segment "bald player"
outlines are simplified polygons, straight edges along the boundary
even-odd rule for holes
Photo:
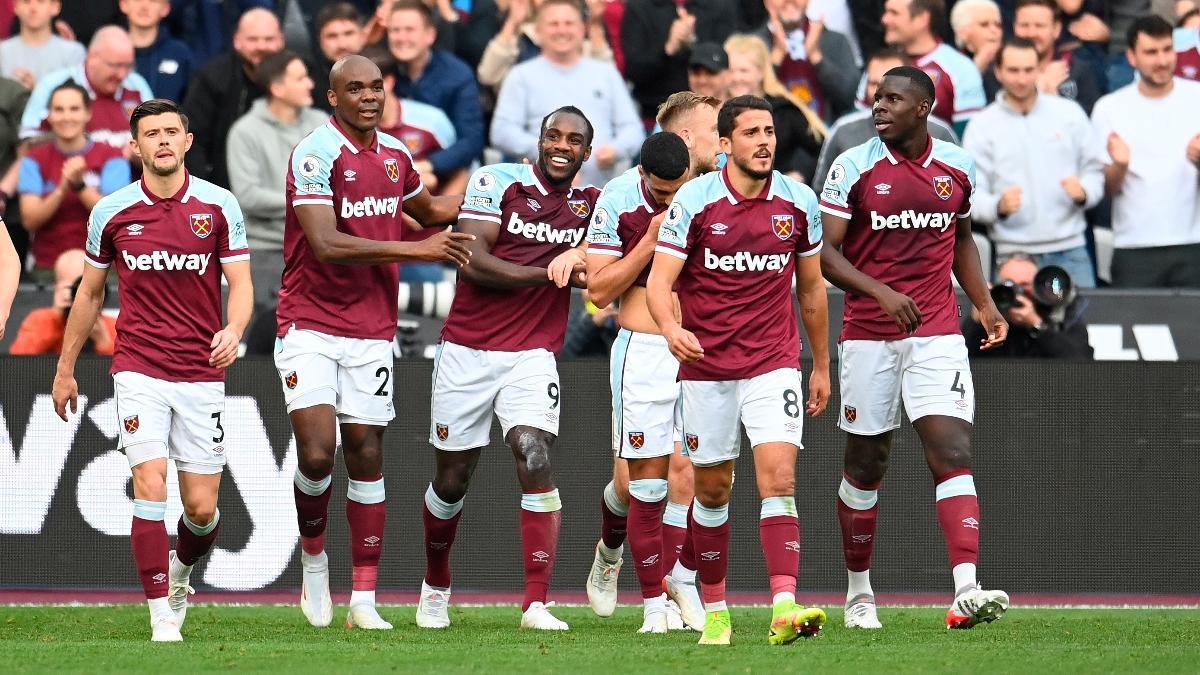
[[[278,325],[275,359],[298,449],[294,493],[301,537],[303,577],[301,609],[312,626],[327,626],[332,619],[327,556],[324,546],[332,468],[339,435],[349,478],[346,511],[350,527],[353,589],[345,626],[373,629],[391,629],[376,611],[374,593],[383,541],[386,508],[382,466],[382,435],[393,416],[392,343],[396,331],[399,261],[414,260],[468,264],[470,235],[445,230],[424,241],[404,242],[402,212],[429,226],[454,222],[462,197],[432,197],[424,188],[403,142],[375,130],[385,102],[382,72],[369,59],[354,55],[342,58],[331,68],[328,100],[334,111],[330,120],[300,141],[289,160],[284,251],[285,263],[277,313]]]

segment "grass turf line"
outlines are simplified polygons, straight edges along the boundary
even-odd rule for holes
[[[0,607],[0,661],[5,672],[65,672],[186,673],[238,671],[499,673],[684,673],[763,672],[783,668],[788,672],[850,673],[953,672],[1025,673],[1196,672],[1200,659],[1200,610],[1088,610],[1015,608],[1003,620],[968,631],[946,631],[943,609],[880,609],[884,630],[869,632],[844,630],[840,610],[831,610],[824,635],[783,648],[766,645],[769,608],[734,608],[732,648],[699,648],[693,632],[674,632],[665,636],[636,635],[641,619],[640,608],[622,607],[611,619],[598,619],[586,608],[556,608],[555,613],[573,627],[566,633],[518,630],[519,612],[515,607],[451,608],[452,628],[445,630],[417,630],[411,605],[383,607],[380,615],[396,624],[396,630],[381,632],[342,629],[345,607],[335,609],[334,625],[322,630],[308,626],[296,607],[193,606],[188,613],[183,644],[151,644],[147,610],[142,606],[64,608]]]

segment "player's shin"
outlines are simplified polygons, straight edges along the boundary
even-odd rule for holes
[[[629,542],[634,559],[634,564],[644,599],[656,599],[662,596],[663,565],[662,514],[667,491],[667,481],[663,479],[639,479],[630,481]]]
[[[454,542],[463,504],[463,499],[450,504],[438,497],[431,483],[425,492],[423,514],[427,567],[424,581],[430,587],[441,590],[449,589],[451,585],[450,553]]]
[[[718,612],[727,610],[725,599],[725,583],[728,565],[729,530],[728,517],[729,507],[727,503],[711,507],[704,506],[698,499],[693,502],[691,520],[693,542],[697,556],[698,576],[701,586],[701,594],[706,612]]]
[[[616,489],[614,482],[610,481],[604,488],[601,504],[602,525],[600,554],[611,564],[620,559],[621,549],[625,542],[627,535],[627,526],[629,506],[622,503]]]
[[[350,529],[352,562],[352,587],[351,606],[358,604],[374,605],[379,562],[382,551],[386,516],[386,495],[382,475],[370,480],[360,480],[350,479],[347,493],[346,514]]]
[[[152,620],[173,616],[167,601],[169,589],[168,567],[169,563],[169,541],[165,523],[166,501],[159,502],[135,499],[131,530],[131,544],[136,567],[150,608]]]
[[[770,583],[774,604],[787,601],[794,602],[800,558],[799,526],[795,501],[794,497],[788,496],[767,497],[761,501],[760,519],[760,539]]]
[[[843,550],[848,572],[848,585],[847,598],[848,602],[861,595],[873,596],[869,574],[878,514],[878,483],[863,483],[844,475],[838,491],[837,511],[842,537]]]
[[[176,555],[180,563],[189,568],[210,551],[217,537],[220,527],[220,509],[215,509],[211,520],[203,525],[192,522],[186,514],[181,515],[177,525]]]
[[[668,501],[662,517],[663,531],[663,569],[668,572],[673,568],[681,553],[687,533],[687,523],[688,505],[674,502]]]
[[[526,492],[522,495],[520,520],[526,588],[522,605],[523,612],[534,602],[546,603],[556,553],[559,530],[561,523],[561,503],[559,492],[555,487],[542,492]]]
[[[307,477],[297,468],[294,477],[294,494],[302,551],[312,557],[321,554],[324,550],[331,479],[329,475],[317,480]]]
[[[944,534],[951,566],[956,595],[977,586],[976,565],[978,557],[980,529],[980,514],[978,501],[971,471],[963,468],[937,477],[935,491],[936,507],[939,523]]]

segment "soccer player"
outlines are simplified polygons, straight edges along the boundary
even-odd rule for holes
[[[644,598],[644,632],[662,632],[663,628],[682,629],[684,622],[700,631],[705,617],[694,585],[695,563],[687,560],[672,572],[685,541],[688,506],[693,496],[690,461],[682,454],[674,432],[678,367],[646,306],[645,285],[662,215],[679,187],[691,177],[715,170],[719,145],[716,125],[719,100],[689,92],[678,92],[667,99],[656,115],[666,134],[656,134],[643,145],[640,164],[607,184],[598,201],[588,235],[588,282],[590,299],[602,308],[620,298],[619,324],[623,327],[611,353],[613,400],[614,479],[605,487],[601,501],[602,531],[586,586],[591,609],[599,616],[611,616],[617,603],[617,582],[627,529]],[[678,604],[661,598],[664,573],[669,572],[668,595],[679,596]],[[626,525],[631,508],[634,527]]]
[[[584,259],[581,246],[599,191],[596,187],[575,188],[572,184],[591,151],[592,125],[578,108],[566,106],[549,113],[541,123],[536,164],[490,164],[471,176],[458,226],[461,231],[473,234],[471,264],[461,270],[449,316],[445,322],[435,360],[432,388],[430,442],[436,450],[436,474],[425,494],[423,512],[427,566],[416,617],[418,627],[447,628],[451,577],[449,558],[467,489],[483,448],[489,444],[493,412],[499,417],[503,436],[513,455],[522,492],[520,522],[525,580],[521,628],[567,631],[568,625],[549,613],[546,602],[557,546],[562,504],[553,479],[550,452],[559,429],[561,393],[554,355],[562,347],[568,316],[571,290],[565,285],[584,286]]]
[[[965,345],[959,329],[957,299],[950,277],[952,270],[979,313],[988,334],[981,348],[990,348],[1004,341],[1008,325],[991,300],[971,233],[971,200],[976,180],[972,157],[956,145],[931,138],[926,125],[935,97],[934,82],[919,68],[900,66],[887,71],[874,95],[873,116],[878,136],[843,153],[834,161],[822,194],[826,245],[822,265],[826,278],[847,292],[840,349],[841,415],[838,425],[849,434],[837,507],[849,580],[845,618],[846,627],[880,628],[868,574],[877,518],[877,491],[886,469],[893,433],[901,422],[900,400],[920,438],[935,481],[936,508],[953,568],[955,599],[947,615],[948,628],[965,628],[1000,617],[1009,605],[1005,592],[981,590],[976,579],[980,513],[971,471],[970,434],[975,395]]]
[[[468,263],[470,234],[452,233],[449,228],[422,242],[404,242],[403,212],[425,225],[449,223],[456,217],[461,197],[431,197],[423,186],[403,142],[375,131],[384,105],[383,78],[377,66],[364,57],[353,55],[340,59],[331,69],[328,99],[334,111],[329,121],[306,136],[296,147],[289,162],[284,240],[285,263],[277,312],[278,328],[275,360],[298,449],[298,466],[294,478],[294,495],[301,538],[303,581],[300,607],[311,625],[324,627],[332,621],[327,554],[324,547],[332,468],[339,437],[349,478],[346,511],[351,533],[352,591],[346,627],[391,629],[375,609],[375,587],[383,542],[386,507],[382,467],[382,435],[393,416],[392,343],[396,332],[399,261],[416,260]]]
[[[131,466],[134,498],[131,538],[134,560],[149,604],[153,642],[181,641],[193,565],[211,549],[219,530],[218,489],[225,460],[224,372],[237,358],[239,341],[252,312],[253,295],[243,215],[231,192],[189,175],[183,161],[192,141],[187,118],[171,100],[153,99],[136,106],[130,118],[131,150],[143,165],[142,179],[99,199],[90,214],[86,244],[86,266],[67,325],[52,394],[57,414],[66,421],[67,411],[77,412],[78,385],[74,377],[75,362],[102,308],[105,282],[110,265],[116,265],[122,305],[112,366],[119,430],[119,443]],[[176,548],[171,552],[165,524],[168,458],[175,461],[184,511],[178,523]],[[222,328],[221,275],[228,281],[227,324]]]
[[[826,289],[820,271],[821,219],[812,189],[772,169],[776,145],[771,105],[759,96],[738,96],[726,102],[717,114],[720,143],[729,160],[723,170],[693,179],[680,188],[662,223],[647,285],[648,308],[680,365],[683,436],[694,469],[695,493],[689,524],[697,559],[706,619],[700,644],[729,644],[732,628],[725,600],[725,580],[729,557],[729,505],[735,459],[740,455],[739,419],[750,438],[761,504],[760,536],[774,601],[768,643],[785,644],[819,633],[826,614],[818,608],[804,608],[795,602],[800,550],[798,520],[794,496],[796,459],[801,443],[804,410],[811,416],[822,414],[830,394]],[[807,404],[801,399],[800,340],[792,293],[793,277],[814,359]],[[678,292],[678,312],[671,288]]]

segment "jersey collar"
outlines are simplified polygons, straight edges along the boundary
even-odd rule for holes
[[[644,175],[639,177],[639,191],[643,199],[644,204],[650,212],[656,214],[666,207],[658,203],[654,196],[649,192]]]
[[[170,197],[162,198],[158,197],[147,188],[144,176],[138,181],[142,193],[143,200],[146,204],[151,205],[169,200],[185,203],[188,201],[191,184],[190,173],[184,170],[184,181],[179,191]]]
[[[356,140],[349,135],[335,115],[330,115],[329,125],[335,130],[342,140],[342,145],[350,149],[353,154],[357,154],[361,151],[366,150],[372,150],[378,153],[380,149],[379,135],[378,130],[375,131],[373,143],[369,146],[359,146]]]
[[[536,162],[532,166],[533,168],[532,172],[535,185],[540,192],[544,195],[548,195],[553,192],[562,193],[569,193],[572,189],[571,183],[561,186],[556,186],[543,174],[539,164]]]
[[[911,161],[924,167],[928,167],[933,158],[933,138],[930,134],[928,144],[921,156],[916,159]],[[885,156],[892,165],[897,165],[904,161],[910,161],[902,157],[898,158],[893,153],[889,145],[880,138]]]
[[[728,172],[728,162],[725,167],[721,169],[721,177],[728,191],[728,199],[731,204],[737,204],[744,201],[751,200],[769,200],[773,198],[772,189],[774,176],[774,172],[768,177],[759,196],[751,198],[743,195],[738,192],[729,179]]]

